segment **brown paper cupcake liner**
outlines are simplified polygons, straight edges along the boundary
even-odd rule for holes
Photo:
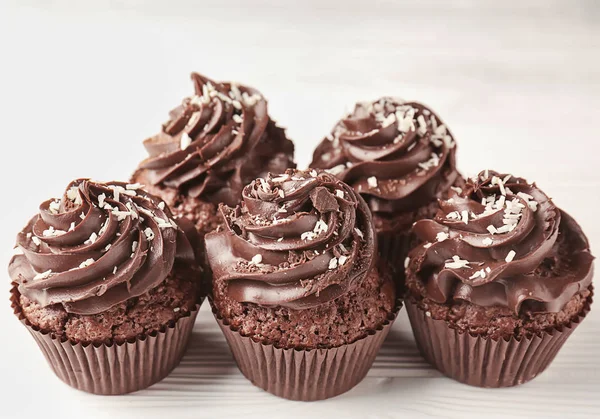
[[[185,352],[200,305],[187,316],[168,326],[163,330],[140,336],[132,342],[105,344],[100,345],[76,343],[55,337],[50,333],[46,333],[31,324],[23,315],[19,302],[20,294],[15,286],[11,290],[11,303],[14,313],[27,328],[39,346],[55,374],[67,384],[79,390],[100,395],[115,395],[129,393],[146,388],[166,377],[179,363]]]
[[[361,382],[368,372],[402,305],[399,299],[394,311],[381,327],[367,336],[350,344],[328,349],[303,350],[278,348],[271,344],[264,344],[242,335],[219,316],[211,302],[214,316],[223,332],[238,366],[244,376],[256,386],[276,396],[296,401],[314,401],[332,398],[348,391]]]
[[[436,320],[426,315],[425,311],[419,308],[415,301],[405,300],[407,311],[418,348],[425,359],[433,366],[445,375],[455,380],[472,386],[492,388],[509,387],[518,385],[528,382],[544,371],[549,366],[564,343],[589,312],[592,301],[591,295],[580,315],[569,324],[545,333],[523,338],[519,340],[515,338],[495,340],[487,337],[475,336],[450,328],[445,320]]]

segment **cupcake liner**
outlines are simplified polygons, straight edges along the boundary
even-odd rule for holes
[[[416,302],[406,299],[405,304],[417,345],[422,355],[431,365],[450,378],[472,386],[491,388],[510,387],[528,382],[544,371],[552,361],[566,340],[589,312],[592,301],[591,295],[579,316],[568,325],[541,334],[519,339],[512,337],[507,340],[501,339],[495,340],[487,337],[475,336],[450,328],[445,320],[436,320],[426,315],[425,311],[419,308]]]
[[[242,335],[219,316],[211,301],[214,316],[223,332],[237,364],[243,375],[255,385],[276,396],[296,401],[315,401],[331,398],[346,392],[354,387],[366,376],[402,305],[401,301],[398,302],[394,311],[386,322],[366,337],[352,343],[335,348],[306,350],[278,348],[271,344],[264,344]]]
[[[11,303],[14,313],[27,328],[39,346],[55,374],[67,384],[79,390],[100,395],[110,395],[125,394],[146,388],[166,377],[179,363],[185,352],[200,305],[199,303],[189,316],[183,317],[163,330],[140,336],[131,342],[104,344],[84,344],[58,338],[35,327],[23,315],[19,302],[20,294],[15,286],[11,290]]]

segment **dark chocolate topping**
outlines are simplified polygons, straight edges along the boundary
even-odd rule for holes
[[[170,112],[170,120],[164,124],[159,134],[146,140],[144,144],[150,156],[140,164],[140,168],[148,170],[148,180],[154,184],[178,189],[192,197],[215,203],[225,203],[232,206],[239,204],[242,187],[252,180],[269,172],[281,172],[293,166],[293,143],[286,138],[284,130],[280,128],[269,118],[266,101],[258,91],[249,87],[232,83],[218,83],[193,72],[192,77],[196,95],[184,99],[181,105]]]
[[[427,297],[440,304],[450,300],[465,300],[481,306],[504,305],[518,314],[523,305],[534,312],[558,312],[576,294],[590,286],[593,270],[593,260],[586,237],[573,219],[555,206],[551,200],[534,184],[528,184],[525,179],[485,170],[473,180],[468,180],[463,192],[451,191],[448,200],[440,201],[440,209],[434,220],[421,220],[414,224],[413,231],[423,243],[411,251],[407,263],[410,271],[415,272],[425,285]]]
[[[220,207],[226,223],[225,231],[212,233],[206,236],[207,253],[215,281],[227,281],[229,297],[240,302],[249,302],[268,307],[281,306],[297,309],[313,307],[337,298],[361,283],[372,266],[376,249],[371,217],[365,202],[354,190],[331,175],[323,172],[289,170],[281,175],[258,179],[244,188],[242,205],[235,208]]]
[[[186,235],[172,218],[169,209],[157,198],[139,189],[141,185],[130,185],[118,182],[105,184],[83,179],[70,183],[61,199],[50,199],[40,205],[40,211],[17,236],[17,253],[10,262],[9,273],[12,280],[18,284],[20,293],[43,306],[62,304],[67,312],[79,314],[96,314],[122,302],[145,293],[160,284],[172,270],[176,259],[188,263],[194,263],[193,251]]]
[[[441,196],[454,182],[458,176],[455,166],[455,143],[451,133],[436,114],[422,104],[384,96],[376,102],[356,104],[354,111],[338,122],[331,133],[315,150],[311,167],[328,170],[353,187],[364,196],[373,212],[388,213],[413,210],[424,205]]]

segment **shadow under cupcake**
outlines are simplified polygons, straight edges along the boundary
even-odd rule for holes
[[[405,302],[417,344],[424,357],[441,372],[458,381],[479,387],[506,387],[525,383],[545,370],[570,335],[588,313],[592,302],[593,257],[590,253],[588,241],[578,224],[566,213],[558,208],[536,185],[514,176],[486,170],[467,182],[463,190],[450,192],[449,199],[441,201],[435,219],[418,221],[412,230],[420,242],[410,253],[406,263],[406,282],[408,290]]]

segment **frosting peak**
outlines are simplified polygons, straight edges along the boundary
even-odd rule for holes
[[[315,151],[311,167],[326,169],[348,183],[364,196],[373,212],[389,213],[414,209],[430,202],[451,186],[458,175],[455,169],[455,144],[452,134],[438,116],[422,104],[389,97],[384,97],[374,102],[361,102],[356,105],[354,111],[340,120],[328,136]]]
[[[17,236],[17,253],[10,262],[9,271],[12,280],[19,284],[19,293],[43,306],[62,304],[67,312],[79,314],[96,314],[128,299],[145,293],[166,279],[177,259],[190,263],[194,262],[193,251],[187,237],[172,218],[164,203],[140,189],[141,185],[116,182],[104,184],[85,179],[80,179],[70,183],[61,199],[50,199],[40,205],[39,212]]]
[[[224,202],[232,206],[238,204],[243,186],[251,180],[270,171],[282,171],[293,166],[293,144],[286,137],[283,129],[279,128],[269,117],[267,110],[267,102],[259,92],[253,88],[233,83],[219,83],[193,72],[192,78],[196,95],[184,99],[181,105],[170,112],[170,119],[164,124],[160,133],[143,142],[150,156],[139,167],[147,170],[149,181],[153,184],[178,189],[192,197],[216,203]]]
[[[587,240],[574,220],[555,206],[551,200],[536,185],[514,176],[486,170],[467,182],[465,190],[453,190],[446,201],[440,201],[440,208],[434,220],[419,220],[412,230],[423,243],[411,252],[407,261],[424,283],[428,297],[441,304],[451,298],[468,301],[483,306],[498,304],[504,305],[518,313],[524,304],[531,310],[542,312],[558,312],[573,295],[589,286],[592,277],[593,261]]]
[[[227,281],[229,297],[240,302],[250,302],[265,306],[282,306],[294,309],[303,309],[319,305],[339,297],[363,280],[372,266],[375,253],[374,233],[370,215],[365,203],[353,189],[329,174],[323,172],[287,170],[283,175],[270,175],[256,180],[243,189],[243,204],[235,208],[221,207],[226,226],[224,231],[212,233],[206,236],[207,255],[216,281]]]

